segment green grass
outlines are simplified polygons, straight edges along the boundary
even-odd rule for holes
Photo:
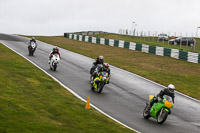
[[[183,44],[180,48],[180,45],[168,45],[168,42],[166,41],[162,42],[164,41],[158,41],[158,38],[156,37],[152,38],[154,37],[137,37],[139,36],[132,37],[128,35],[123,35],[107,33],[106,34],[102,34],[92,35],[91,36],[102,38],[112,39],[119,40],[124,40],[129,42],[133,42],[137,43],[146,44],[159,46],[167,48],[180,49],[184,50],[185,51],[189,51],[196,52],[200,53],[200,39],[198,38],[196,38],[196,45],[195,50],[192,50],[191,48],[184,45]]]
[[[134,132],[130,130],[109,119],[97,111],[93,109],[87,110],[84,108],[86,104],[75,97],[56,82],[40,70],[27,61],[23,58],[7,48],[0,43],[0,58],[1,56],[0,65],[0,74],[1,72],[0,81],[0,133],[9,133],[13,132],[22,133],[85,133],[92,133],[96,132],[101,133],[109,132],[110,133],[114,132],[118,133],[127,132],[125,133]]]
[[[181,92],[185,94],[200,100],[200,64],[191,63],[184,61],[171,58],[167,57],[158,56],[151,54],[125,49],[103,45],[98,44],[94,44],[86,42],[82,42],[58,36],[57,37],[37,36],[35,38],[44,42],[52,44],[89,57],[94,58],[99,57],[97,56],[102,55],[105,57],[105,61],[113,65],[126,70],[137,74],[149,79],[166,86],[171,83],[175,85],[177,91]],[[111,72],[112,74],[112,69]]]

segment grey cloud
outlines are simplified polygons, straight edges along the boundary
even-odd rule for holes
[[[132,22],[134,20],[137,24],[136,29],[139,31],[164,32],[168,33],[169,32],[173,33],[175,32],[179,33],[181,32],[190,34],[195,32],[197,26],[200,26],[199,10],[200,0],[132,0],[66,0],[0,0],[0,32],[9,33],[28,34],[51,35],[63,34],[63,32],[79,31],[84,30],[102,30],[112,32],[118,32],[119,29],[127,29],[131,30]]]

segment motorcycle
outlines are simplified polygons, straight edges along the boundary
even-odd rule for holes
[[[143,116],[145,119],[149,119],[150,117],[154,117],[152,118],[157,119],[157,123],[161,124],[165,122],[168,116],[168,115],[172,114],[169,112],[171,112],[170,110],[174,105],[172,101],[172,98],[169,96],[165,95],[164,94],[163,99],[162,101],[158,101],[156,104],[155,102],[149,111],[149,108],[150,104],[148,103],[146,103],[146,106],[143,112]],[[154,97],[153,95],[149,95],[149,103]]]
[[[91,85],[91,90],[98,91],[96,92],[101,93],[103,89],[103,87],[104,87],[106,83],[107,85],[109,81],[109,77],[107,72],[103,71],[103,72],[98,73],[95,79],[94,80],[94,81]]]
[[[35,51],[37,46],[35,42],[31,42],[29,46],[28,47],[29,55],[32,56],[33,56],[33,55]]]
[[[56,71],[56,69],[60,59],[59,54],[53,54],[53,55],[50,61],[50,69]]]

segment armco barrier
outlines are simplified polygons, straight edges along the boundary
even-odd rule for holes
[[[142,44],[140,44],[136,43],[136,47],[135,50],[141,51],[142,49]]]
[[[109,45],[109,39],[105,39],[105,45]]]
[[[80,41],[95,43],[100,44],[112,46],[123,48],[127,48],[127,49],[140,51],[148,53],[151,53],[156,55],[165,56],[178,59],[183,60],[194,63],[200,63],[200,54],[198,53],[190,52],[182,51],[184,50],[172,49],[166,48],[152,45],[142,44],[120,40],[109,39],[93,37],[81,35],[72,34],[64,33],[64,37],[71,39],[77,40]]]
[[[166,56],[170,57],[171,55],[171,49],[167,48],[164,48],[164,56]]]
[[[124,42],[124,48],[128,48],[129,50],[130,42]]]
[[[119,46],[119,40],[114,40],[114,46],[117,47]]]
[[[200,55],[200,53],[198,57],[199,57],[198,59],[198,63],[200,63]]]
[[[155,54],[156,52],[156,46],[149,45],[149,53]]]
[[[96,43],[99,44],[100,44],[100,38],[96,38]]]
[[[179,59],[187,61],[188,57],[188,52],[182,51],[184,50],[179,50]]]

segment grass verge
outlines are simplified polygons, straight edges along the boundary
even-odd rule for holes
[[[44,73],[23,58],[7,48],[4,45],[0,44],[0,58],[1,56],[0,65],[0,74],[1,72],[0,81],[0,132],[3,133],[15,132],[26,133],[83,133],[92,133],[96,132],[101,133],[110,132],[108,133],[114,132],[118,133],[125,132],[131,133],[132,131],[115,122],[93,109],[87,110],[84,109],[85,103],[76,98],[62,87],[56,82]]]
[[[171,83],[176,86],[176,90],[190,96],[200,100],[200,64],[191,63],[184,61],[171,58],[167,57],[158,56],[151,54],[121,48],[102,45],[98,44],[95,44],[68,39],[64,37],[56,36],[51,37],[43,36],[37,36],[36,39],[48,43],[53,44],[58,46],[69,50],[89,57],[94,58],[99,57],[97,56],[102,55],[105,57],[105,61],[113,65],[137,74],[149,79],[166,86]]]

